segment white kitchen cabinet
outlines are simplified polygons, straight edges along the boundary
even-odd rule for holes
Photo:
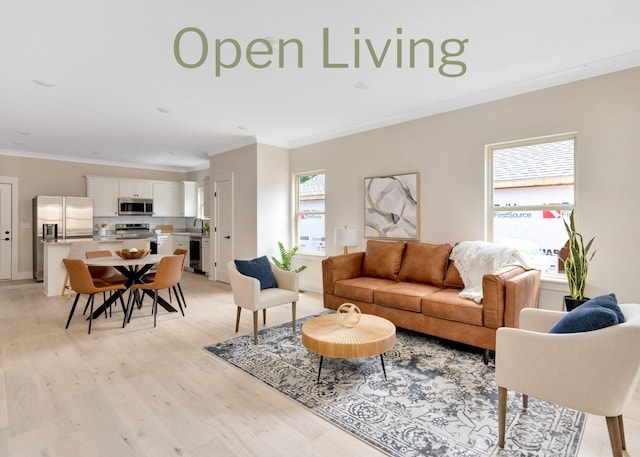
[[[112,217],[118,215],[118,198],[119,180],[115,178],[96,176],[87,176],[87,196],[93,198],[93,205],[94,209],[93,213],[94,217]]]
[[[153,198],[153,187],[151,181],[139,180],[130,180],[120,179],[119,184],[119,197],[124,198],[147,198],[149,199]]]
[[[194,181],[182,181],[181,186],[181,196],[182,210],[180,215],[184,217],[197,217],[197,183]]]
[[[157,235],[157,244],[158,254],[169,255],[173,254],[174,249],[173,246],[173,237],[168,234]]]
[[[210,240],[209,238],[203,237],[201,243],[201,247],[202,251],[201,255],[202,263],[201,267],[203,272],[207,275],[211,270],[211,266]]]
[[[180,202],[181,196],[181,186],[179,182],[161,181],[153,182],[153,189],[154,211],[153,216],[158,217],[177,217],[181,216],[181,206]]]
[[[190,256],[189,252],[190,248],[190,237],[187,235],[177,235],[173,234],[171,238],[172,238],[172,246],[173,250],[178,249],[183,249],[187,250],[185,262],[185,269],[190,269],[190,261],[189,263]]]
[[[210,190],[210,181],[209,177],[205,177],[202,181],[203,191],[203,215],[206,219],[210,217],[210,205],[211,199],[209,194]]]

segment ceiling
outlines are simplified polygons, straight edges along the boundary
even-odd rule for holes
[[[249,1],[175,0],[25,0],[4,3],[0,9],[0,153],[180,171],[208,168],[209,156],[256,142],[290,148],[640,65],[640,3],[636,0],[515,2],[511,0],[406,1],[361,0],[312,2],[296,0]],[[417,43],[414,68],[410,64],[411,39],[433,41],[433,67],[428,66],[426,42]],[[202,64],[197,66],[203,55],[203,38],[209,47]],[[176,41],[179,31],[190,28]]]

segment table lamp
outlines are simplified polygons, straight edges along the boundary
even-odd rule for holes
[[[342,246],[344,249],[343,253],[348,255],[348,246],[357,246],[357,233],[356,229],[344,227],[345,228],[336,227],[334,232],[335,246]]]

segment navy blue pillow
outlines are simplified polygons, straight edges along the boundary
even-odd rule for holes
[[[234,261],[239,272],[244,275],[258,279],[260,283],[260,289],[277,288],[278,286],[277,282],[272,270],[270,262],[266,256],[264,256],[251,260],[234,260]]]
[[[591,299],[568,313],[562,318],[550,329],[550,333],[576,333],[597,330],[624,322],[624,317],[618,305],[614,294],[608,294]]]
[[[598,296],[593,298],[586,302],[580,306],[595,307],[604,307],[610,309],[615,312],[618,318],[619,323],[625,322],[624,315],[618,305],[616,297],[614,293],[610,293],[610,294]]]

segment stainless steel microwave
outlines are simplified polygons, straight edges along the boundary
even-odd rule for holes
[[[153,215],[153,200],[151,199],[120,198],[118,201],[118,215],[145,215],[149,216]]]

